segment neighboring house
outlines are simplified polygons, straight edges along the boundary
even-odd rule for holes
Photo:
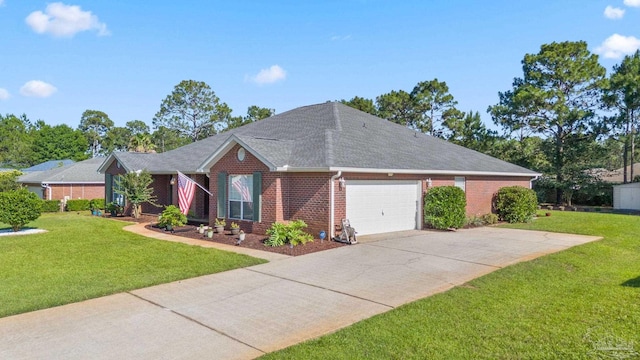
[[[245,231],[263,233],[273,222],[303,219],[309,226],[308,231],[315,235],[322,229],[330,233],[346,217],[360,235],[423,228],[423,195],[430,187],[446,185],[460,186],[467,194],[467,215],[480,215],[492,212],[492,197],[500,187],[515,185],[529,187],[532,179],[541,174],[418,132],[335,102],[297,108],[211,137],[168,152],[157,154],[131,153],[111,153],[100,167],[100,172],[105,173],[106,201],[113,199],[114,176],[146,168],[154,177],[153,185],[159,204],[177,204],[176,171],[184,172],[213,193],[212,197],[198,189],[191,209],[195,217],[213,222],[216,216],[237,222]],[[158,213],[163,209],[144,205],[143,211]]]
[[[624,183],[624,168],[620,168],[615,170],[597,169],[593,169],[589,172],[594,175],[598,177],[601,181],[610,183],[619,184]],[[640,176],[640,163],[635,163],[633,166],[634,177]],[[634,180],[630,178],[631,174],[631,166],[627,166],[627,177],[629,182]]]
[[[35,165],[31,167],[19,170],[25,173],[40,171],[45,171],[69,165],[74,163],[74,161],[69,159],[63,160],[52,160]]]
[[[18,182],[26,186],[30,191],[35,193],[42,198],[46,200],[83,199],[103,198],[105,193],[105,176],[97,172],[98,168],[104,160],[104,158],[94,158],[88,160],[77,162],[60,167],[55,167],[48,170],[40,171],[33,171],[26,173],[18,178]]]

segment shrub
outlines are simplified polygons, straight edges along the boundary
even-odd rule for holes
[[[20,183],[18,183],[18,177],[23,173],[17,170],[11,170],[7,171],[0,171],[0,192],[20,189],[21,187]]]
[[[105,210],[105,199],[103,198],[94,198],[96,199],[91,199],[89,203],[89,208],[92,210]]]
[[[0,192],[0,222],[11,225],[13,231],[19,231],[23,226],[32,221],[35,220],[40,216],[42,207],[42,200],[35,194],[25,189],[18,190],[13,190],[2,192]]]
[[[494,205],[500,219],[501,219],[510,223],[521,222],[529,222],[534,216],[538,206],[536,194],[533,190],[525,188],[521,186],[513,186],[509,187],[503,187],[496,193],[495,198]]]
[[[313,236],[303,231],[308,225],[302,220],[296,220],[286,224],[279,223],[277,222],[272,224],[272,225],[266,232],[269,237],[265,242],[265,245],[274,247],[283,245],[288,243],[294,246],[300,244],[304,244],[310,241],[313,241]]]
[[[437,229],[460,228],[465,224],[466,216],[465,212],[466,204],[466,197],[463,190],[454,186],[443,186],[430,189],[425,196],[424,215],[425,223],[432,227]]]
[[[497,223],[499,219],[498,215],[491,213],[486,214],[482,215],[482,219],[485,225],[492,225]]]
[[[66,210],[69,211],[80,211],[89,210],[90,208],[90,201],[87,199],[77,199],[73,200],[67,200],[66,205]]]
[[[185,225],[187,222],[187,217],[183,214],[179,208],[174,205],[168,205],[165,209],[160,216],[158,222],[158,227],[165,227],[169,226],[176,227]]]
[[[44,200],[42,203],[42,212],[56,212],[60,211],[60,200]]]

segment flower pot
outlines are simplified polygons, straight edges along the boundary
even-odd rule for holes
[[[245,238],[246,234],[244,233],[240,233],[239,236],[239,241],[241,242],[245,240]]]
[[[231,234],[234,235],[238,235],[240,230],[239,228],[232,228],[231,230]]]
[[[214,233],[213,230],[208,230],[207,232],[207,236],[208,238],[212,238]]]
[[[224,232],[224,226],[215,226],[216,232],[220,234],[223,234]]]
[[[166,225],[165,230],[168,231],[173,231],[173,226],[171,225]]]
[[[198,230],[200,234],[204,234],[205,230],[205,227],[201,226],[198,228]]]

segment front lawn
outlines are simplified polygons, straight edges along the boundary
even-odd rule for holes
[[[555,359],[627,359],[640,357],[640,217],[620,215],[567,212],[552,212],[552,216],[538,218],[529,224],[510,226],[523,229],[554,231],[604,236],[603,240],[502,269],[440,294],[418,301],[358,323],[335,333],[265,356],[266,359]]]
[[[74,213],[46,214],[29,226],[46,229],[48,233],[0,237],[0,317],[31,311],[187,278],[258,264],[266,261],[243,255],[176,243],[151,239],[122,230],[127,223],[85,215],[78,215]]]

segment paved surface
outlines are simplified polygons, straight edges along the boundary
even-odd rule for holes
[[[381,236],[363,237],[360,244],[292,258],[281,258],[270,263],[191,279],[44,310],[0,319],[0,359],[241,359],[250,359],[336,330],[411,301],[440,292],[502,267],[599,239],[594,237],[515,230],[488,227],[454,232],[406,232]]]

